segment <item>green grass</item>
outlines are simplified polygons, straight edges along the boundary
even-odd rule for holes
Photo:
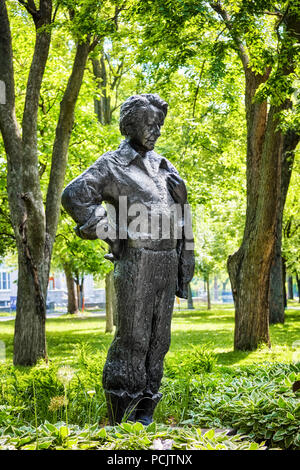
[[[15,316],[15,311],[10,312],[9,310],[7,311],[0,311],[0,318],[2,317]]]
[[[285,324],[271,325],[270,329],[271,343],[271,349],[264,347],[252,352],[233,351],[234,315],[233,307],[219,305],[213,307],[212,311],[207,311],[204,307],[200,310],[191,311],[185,310],[175,312],[174,316],[172,332],[172,342],[169,355],[174,355],[179,351],[184,350],[189,348],[191,344],[198,345],[205,344],[209,344],[211,348],[218,356],[218,364],[226,366],[239,365],[246,365],[255,363],[270,362],[291,362],[294,352],[293,343],[300,339],[300,310],[286,310]]]

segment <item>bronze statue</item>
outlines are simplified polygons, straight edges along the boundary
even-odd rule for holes
[[[115,336],[109,350],[103,373],[103,382],[111,425],[125,419],[142,422],[145,426],[151,423],[154,410],[161,397],[159,389],[163,373],[163,362],[170,345],[171,321],[175,295],[187,299],[188,287],[194,272],[193,239],[191,229],[187,230],[187,220],[185,208],[188,208],[186,186],[176,169],[167,159],[156,154],[153,150],[166,116],[168,105],[158,95],[143,94],[130,97],[123,103],[120,113],[120,131],[126,137],[116,151],[110,151],[101,156],[91,167],[67,186],[62,195],[62,204],[77,224],[76,233],[84,239],[103,238],[110,246],[110,258],[114,263],[114,279],[117,302],[117,323]],[[137,223],[137,207],[139,211],[139,223]],[[107,211],[100,205],[106,203]],[[163,231],[166,225],[170,232]],[[178,210],[174,216],[174,205]],[[112,212],[112,220],[107,213]]]

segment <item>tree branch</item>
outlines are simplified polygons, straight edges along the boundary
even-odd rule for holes
[[[56,18],[56,16],[60,5],[59,2],[56,6],[52,19],[52,22],[53,24]]]
[[[72,70],[65,91],[60,107],[60,112],[52,154],[52,159],[50,177],[47,193],[46,204],[46,231],[49,236],[50,250],[54,241],[60,210],[62,192],[67,161],[68,148],[74,119],[74,112],[76,103],[82,83],[85,68],[90,49],[90,38],[87,38],[85,42],[77,44],[77,47]]]
[[[266,10],[265,9],[264,14],[272,16],[278,16],[276,17],[282,18],[283,14],[279,11],[274,11],[274,12]]]
[[[15,241],[16,239],[16,237],[12,234],[5,232],[0,232],[1,237],[4,237],[9,238]]]
[[[14,133],[19,135],[19,131],[17,129],[17,125],[15,117],[15,88],[14,79],[13,60],[12,43],[10,27],[5,0],[0,0],[0,79],[5,85],[5,95],[4,103],[0,105],[0,128],[2,132],[4,141],[7,151],[10,147],[8,138],[7,138],[11,130],[14,130]]]
[[[125,73],[123,72],[124,58],[118,66],[117,70],[111,83],[111,88],[113,89],[118,86],[122,76]]]
[[[224,22],[238,50],[240,58],[242,62],[244,70],[246,70],[248,66],[249,62],[249,58],[241,39],[238,35],[234,29],[232,24],[231,19],[228,13],[222,6],[220,1],[211,1],[209,2],[214,11],[220,15]]]
[[[37,17],[37,11],[36,6],[33,0],[29,0],[26,2],[23,0],[18,0],[18,1],[21,5],[25,7],[25,8],[30,14],[33,18],[33,19]]]
[[[26,92],[25,104],[22,123],[23,135],[23,142],[25,147],[31,148],[36,147],[36,140],[37,118],[41,86],[47,60],[48,56],[51,38],[51,34],[45,27],[51,24],[52,0],[41,0],[40,5],[40,10],[41,20],[39,26],[44,26],[43,30],[39,30],[36,24],[36,40],[34,52],[28,78]],[[29,152],[25,150],[25,153],[28,157],[31,163],[32,161],[32,151]]]
[[[92,52],[99,43],[101,41],[101,37],[98,35],[96,35],[92,40],[89,47],[89,52]]]
[[[20,131],[15,114],[15,86],[14,81],[13,58],[11,34],[9,20],[5,0],[0,0],[0,80],[4,82],[5,86],[5,97],[4,104],[0,104],[0,128],[2,135],[7,158],[7,187],[10,204],[11,216],[15,228],[18,223],[18,217],[21,210],[22,212],[22,205],[18,196],[18,191],[22,190],[22,158],[23,152]]]
[[[193,102],[192,114],[192,118],[196,117],[195,116],[195,111],[197,99],[200,87],[200,84],[202,79],[204,68],[206,62],[205,58],[202,63],[201,70],[200,72],[198,81]]]

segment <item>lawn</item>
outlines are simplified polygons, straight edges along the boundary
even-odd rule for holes
[[[3,351],[5,344],[6,362],[0,363],[1,392],[0,427],[4,444],[20,448],[36,446],[37,426],[43,438],[44,447],[39,443],[38,448],[121,448],[137,449],[150,448],[163,442],[173,442],[173,448],[250,448],[263,447],[294,449],[300,446],[299,422],[300,416],[299,392],[294,393],[292,389],[293,383],[300,378],[299,354],[300,346],[300,311],[297,304],[291,304],[287,310],[285,324],[270,326],[272,349],[262,347],[252,352],[233,352],[234,309],[227,305],[214,305],[211,311],[207,311],[204,305],[197,305],[196,310],[176,309],[173,317],[171,346],[165,360],[165,372],[161,388],[164,395],[155,412],[155,424],[149,430],[126,422],[116,429],[107,427],[107,414],[101,379],[103,365],[113,334],[105,334],[105,318],[91,313],[74,317],[67,315],[47,320],[48,364],[42,363],[33,368],[12,367],[14,321],[0,322],[0,338]],[[58,380],[57,371],[64,367],[70,368],[72,378],[67,388]],[[204,436],[202,428],[232,430],[237,434],[233,436],[212,431]]]
[[[233,352],[234,312],[232,306],[216,304],[209,312],[203,303],[194,310],[178,309],[174,310],[172,326],[172,340],[170,350],[167,357],[175,357],[179,353],[190,349],[191,345],[208,345],[218,357],[217,363],[224,366],[243,365],[266,362],[291,362],[294,352],[295,342],[300,340],[300,310],[294,302],[286,311],[286,319],[285,324],[271,325],[270,329],[272,348],[263,347],[255,352]],[[112,340],[114,334],[105,334],[105,318],[96,316],[92,313],[85,313],[74,317],[70,315],[64,315],[60,317],[47,320],[47,334],[48,354],[50,359],[64,363],[74,364],[74,354],[79,343],[85,343],[98,350],[106,349]],[[0,322],[0,340],[5,343],[7,360],[12,362],[13,346],[13,335],[14,321]]]

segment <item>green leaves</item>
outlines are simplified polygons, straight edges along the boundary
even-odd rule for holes
[[[190,422],[212,427],[220,424],[224,427],[233,427],[238,433],[248,435],[257,441],[267,440],[271,447],[297,448],[299,441],[300,401],[291,393],[291,380],[286,375],[285,368],[288,373],[288,366],[283,367],[280,371],[280,365],[274,366],[269,365],[265,369],[257,367],[254,375],[247,375],[247,369],[234,377],[221,375],[215,391],[209,390],[207,380],[202,379],[201,390],[205,399],[199,398],[193,393],[196,404],[190,405],[193,410],[190,414],[192,418]],[[284,389],[281,384],[288,379]],[[290,376],[294,378],[295,373],[291,373]]]
[[[52,449],[140,449],[163,448],[172,444],[172,449],[215,449],[250,450],[263,449],[266,445],[271,448],[300,448],[299,426],[300,416],[300,405],[298,396],[292,391],[292,384],[300,378],[299,364],[267,363],[238,367],[222,367],[216,364],[212,346],[190,348],[186,351],[176,350],[176,355],[167,357],[161,390],[163,397],[156,408],[153,423],[146,427],[139,423],[124,422],[114,427],[106,426],[107,416],[104,392],[100,380],[107,352],[105,347],[99,352],[81,344],[72,365],[75,373],[68,390],[68,425],[64,421],[64,402],[60,400],[60,407],[49,407],[52,397],[62,398],[63,386],[57,379],[57,371],[61,365],[56,360],[48,365],[41,363],[29,371],[2,364],[0,368],[0,381],[3,398],[6,404],[0,407],[0,447]],[[35,429],[32,384],[34,378],[38,425]],[[225,433],[231,428],[237,432],[237,436],[229,436]],[[65,344],[69,337],[60,337],[59,344]],[[212,370],[206,367],[212,359],[214,364]],[[74,335],[74,320],[69,319],[70,323]],[[77,324],[84,328],[84,321],[80,320]],[[89,392],[95,391],[92,401]],[[92,331],[88,330],[91,339]]]
[[[0,434],[0,449],[38,450],[49,449],[63,449],[67,450],[94,449],[126,450],[169,449],[184,450],[188,449],[225,450],[264,450],[264,445],[247,441],[243,435],[229,436],[224,433],[216,432],[212,429],[205,433],[196,428],[179,428],[173,429],[163,425],[145,427],[139,423],[123,423],[118,426],[98,429],[82,429],[77,426],[71,425],[67,428],[63,423],[57,423],[50,428],[47,422],[38,428],[39,441],[35,442],[35,429],[29,426],[17,433],[17,437],[13,437],[6,431]]]

